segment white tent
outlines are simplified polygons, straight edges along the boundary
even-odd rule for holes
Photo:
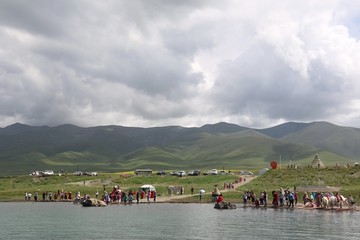
[[[156,191],[155,187],[151,185],[145,184],[147,185],[142,185],[142,186],[138,188],[144,190]]]

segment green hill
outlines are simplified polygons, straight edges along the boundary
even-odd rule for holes
[[[55,171],[64,170],[71,172],[79,169],[87,171],[105,171],[109,172],[133,170],[137,168],[170,169],[182,169],[187,170],[196,168],[201,169],[217,168],[238,169],[260,169],[268,166],[272,160],[281,160],[284,166],[291,164],[305,165],[310,164],[316,153],[326,165],[344,164],[357,162],[360,157],[360,130],[356,128],[343,127],[324,122],[304,123],[296,123],[292,122],[266,129],[251,129],[228,123],[209,124],[199,128],[186,128],[178,126],[172,126],[149,128],[140,128],[117,126],[102,126],[83,128],[68,124],[54,127],[41,127],[24,125],[17,123],[5,128],[0,128],[0,175],[26,174],[36,170],[51,169]]]

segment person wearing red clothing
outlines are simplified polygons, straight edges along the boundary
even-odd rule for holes
[[[224,201],[224,199],[222,195],[223,194],[220,194],[216,201],[216,203],[220,203]]]
[[[278,207],[278,195],[277,191],[273,191],[273,205],[274,207]]]

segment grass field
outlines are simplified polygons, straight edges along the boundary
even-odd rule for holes
[[[186,195],[190,193],[190,188],[194,187],[194,192],[198,192],[201,188],[209,192],[213,189],[215,184],[222,184],[225,182],[232,182],[239,178],[235,175],[202,176],[191,176],[179,177],[167,175],[168,176],[158,176],[154,174],[150,176],[137,176],[131,173],[103,173],[96,176],[78,176],[70,175],[42,177],[23,176],[9,177],[0,177],[0,201],[13,201],[23,200],[25,192],[29,192],[31,193],[38,192],[39,196],[43,192],[50,191],[54,192],[59,190],[70,191],[73,193],[80,191],[82,194],[87,193],[94,197],[95,192],[98,191],[102,194],[104,186],[109,193],[114,185],[119,186],[123,190],[138,190],[141,185],[146,184],[150,184],[155,186],[159,196],[163,195],[167,195],[168,190],[168,186],[184,186]]]
[[[71,174],[60,176],[43,177],[21,176],[16,176],[0,177],[0,201],[19,201],[24,199],[24,193],[29,192],[33,193],[37,191],[40,196],[43,191],[50,191],[54,192],[60,190],[75,192],[87,193],[94,197],[96,191],[102,192],[105,186],[107,191],[111,191],[112,187],[117,185],[123,190],[137,190],[142,184],[150,184],[156,187],[159,196],[167,196],[169,185],[177,186],[182,185],[185,189],[185,194],[190,194],[190,188],[193,187],[196,194],[202,188],[209,194],[214,188],[214,185],[218,185],[221,190],[224,183],[234,182],[241,176],[234,174],[224,175],[190,176],[180,177],[165,175],[167,176],[158,176],[154,174],[150,176],[136,176],[131,172],[126,173],[101,173],[97,176],[75,176]],[[233,191],[225,192],[224,196],[227,201],[236,202],[241,202],[243,191],[252,190],[258,195],[261,191],[266,190],[269,192],[280,189],[280,187],[292,190],[294,186],[298,189],[305,187],[309,189],[319,187],[336,187],[344,195],[352,194],[359,202],[360,194],[360,168],[356,167],[343,168],[330,167],[332,168],[318,169],[307,168],[299,169],[283,169],[269,170],[265,174],[242,186]],[[191,197],[179,200],[182,202],[198,202],[198,196],[195,195]],[[203,201],[210,202],[210,196],[205,195]],[[298,196],[302,196],[301,191]]]

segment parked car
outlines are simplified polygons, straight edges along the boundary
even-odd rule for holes
[[[171,174],[169,175],[174,176],[178,176],[180,174],[176,171],[173,171],[169,173]]]
[[[217,173],[220,175],[225,175],[229,174],[229,172],[224,170],[221,170]]]
[[[240,171],[240,175],[253,175],[253,172],[247,171]]]
[[[93,176],[97,176],[97,172],[82,172],[81,176],[82,175]]]
[[[36,171],[34,172],[33,172],[29,175],[34,176],[45,176],[44,172],[42,171]]]
[[[159,171],[155,174],[160,175],[166,175],[166,172],[164,171]]]
[[[199,170],[191,170],[188,172],[188,176],[196,176],[200,175],[201,171]]]
[[[83,175],[84,173],[81,171],[76,171],[72,174],[79,176]]]
[[[179,171],[178,174],[179,177],[186,176],[186,172],[184,171]]]
[[[53,170],[46,170],[43,172],[45,176],[47,176],[54,175],[54,174]]]
[[[218,175],[218,170],[216,169],[212,169],[209,174],[210,175]]]

